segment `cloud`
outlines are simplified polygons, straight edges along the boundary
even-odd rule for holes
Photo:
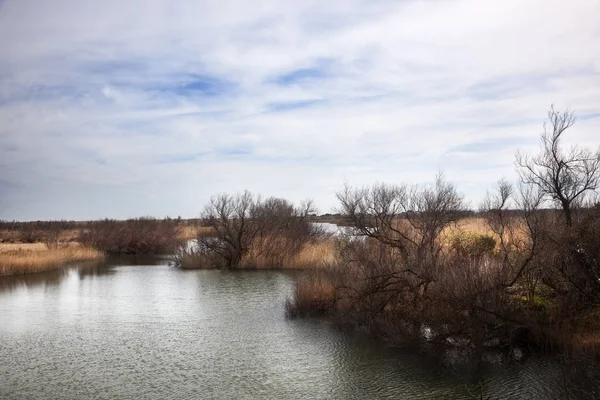
[[[564,142],[596,147],[600,115],[600,38],[597,27],[600,4],[592,0],[569,4],[555,0],[484,2],[472,0],[434,1],[279,1],[275,0],[210,2],[149,0],[128,1],[7,0],[0,4],[0,179],[0,219],[129,217],[148,214],[195,216],[212,193],[247,189],[296,200],[313,197],[324,213],[336,205],[335,192],[346,181],[353,184],[430,181],[441,167],[474,204],[499,177],[514,178],[513,159],[517,147],[535,151],[547,107],[552,103],[573,109],[579,118]]]

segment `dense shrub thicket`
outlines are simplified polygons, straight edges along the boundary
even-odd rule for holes
[[[298,207],[284,199],[274,197],[262,199],[246,191],[242,194],[234,195],[223,194],[213,197],[202,213],[202,218],[205,226],[210,228],[211,236],[198,235],[195,246],[180,249],[175,258],[175,263],[185,268],[237,268],[241,266],[250,267],[281,267],[292,259],[308,244],[324,237],[324,232],[310,221],[310,216],[316,212],[311,201],[306,201]]]
[[[78,241],[82,244],[97,249],[107,254],[172,254],[182,243],[177,231],[178,225],[177,220],[161,220],[150,218],[140,218],[123,221],[107,220],[90,222],[87,228],[81,231]]]
[[[457,222],[464,213],[465,205],[455,186],[440,176],[432,186],[383,185],[361,188],[346,187],[338,195],[341,206],[340,217],[351,223],[353,233],[365,240],[340,239],[334,264],[329,269],[307,275],[299,281],[287,305],[288,314],[293,316],[315,312],[327,312],[344,322],[367,327],[391,338],[415,340],[435,345],[461,345],[480,354],[485,347],[493,345],[557,348],[578,347],[584,349],[599,342],[600,321],[591,322],[600,310],[600,210],[597,201],[597,191],[600,185],[600,152],[575,147],[566,150],[561,147],[561,136],[574,122],[571,113],[560,113],[551,108],[544,131],[540,154],[533,156],[518,154],[517,165],[521,179],[516,187],[502,179],[481,205],[479,216],[485,220],[487,234],[456,232]]]

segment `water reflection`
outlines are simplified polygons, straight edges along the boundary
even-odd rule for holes
[[[167,266],[163,260],[123,260],[123,259],[43,274],[0,279],[0,384],[0,398],[145,398],[168,399],[193,398],[302,398],[353,399],[391,398],[422,399],[470,399],[482,392],[485,398],[550,399],[560,397],[560,370],[552,360],[534,357],[522,363],[487,364],[482,368],[445,368],[416,351],[385,346],[360,333],[338,330],[326,319],[307,319],[289,320],[284,317],[283,305],[295,278],[294,273],[270,271],[183,271]]]
[[[34,288],[37,286],[49,287],[58,286],[60,282],[67,278],[72,274],[76,274],[81,279],[90,276],[98,276],[113,273],[111,267],[122,265],[124,264],[116,259],[115,260],[87,261],[69,267],[48,271],[36,273],[0,277],[0,293],[4,292],[8,292],[20,289]]]
[[[0,292],[12,291],[21,288],[31,288],[37,286],[56,286],[68,273],[68,269],[60,269],[55,270],[25,275],[17,275],[0,277]]]

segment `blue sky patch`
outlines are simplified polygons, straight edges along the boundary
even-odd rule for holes
[[[326,59],[324,59],[319,61],[312,67],[297,69],[275,77],[272,81],[277,84],[282,85],[290,85],[299,84],[324,79],[332,76],[331,67],[334,61]]]
[[[173,91],[177,94],[185,96],[206,96],[210,97],[222,95],[231,90],[235,86],[231,82],[209,75],[191,75],[182,83],[178,87],[174,87]]]
[[[283,102],[269,103],[267,106],[268,111],[275,112],[281,112],[300,109],[309,108],[316,105],[325,103],[327,100],[319,99],[315,99],[313,100],[303,100],[297,101]]]
[[[327,77],[326,72],[321,69],[317,68],[309,68],[303,69],[296,70],[286,74],[280,76],[275,79],[275,82],[282,85],[294,84],[305,81],[310,80],[319,79]]]

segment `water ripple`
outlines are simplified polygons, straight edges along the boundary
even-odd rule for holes
[[[111,267],[111,273],[80,273],[76,270],[50,277],[48,281],[22,282],[0,286],[0,399],[92,398],[97,399],[231,399],[293,399],[297,398],[340,399],[470,399],[482,392],[485,398],[544,399],[558,398],[560,393],[559,370],[554,362],[541,359],[529,359],[523,363],[506,363],[491,359],[484,370],[473,371],[439,367],[418,353],[387,347],[356,334],[343,333],[323,319],[289,320],[284,318],[283,304],[295,276],[277,272],[180,271],[164,265]]]

